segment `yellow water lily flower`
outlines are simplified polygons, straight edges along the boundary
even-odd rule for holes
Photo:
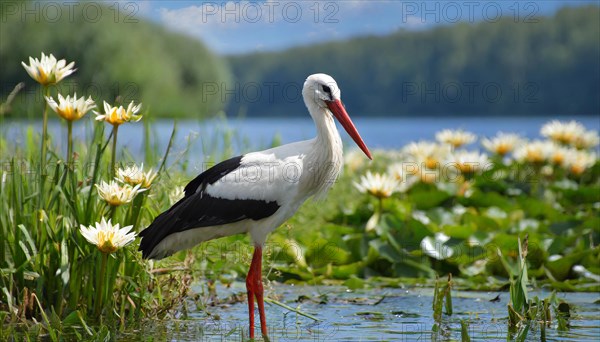
[[[74,62],[72,62],[67,65],[65,59],[58,60],[51,54],[47,57],[42,51],[40,60],[29,57],[29,66],[22,61],[22,65],[30,76],[39,83],[43,85],[48,85],[58,83],[64,78],[72,74],[77,69],[73,69]]]
[[[100,222],[96,222],[95,226],[93,225],[87,227],[83,225],[80,225],[80,231],[81,233],[87,241],[97,246],[98,249],[103,253],[112,253],[125,246],[135,239],[136,233],[130,231],[133,227],[132,225],[121,228],[120,229],[119,224],[112,225],[110,218],[107,222],[103,216]]]
[[[142,115],[137,114],[141,108],[141,104],[136,105],[135,106],[133,100],[128,106],[126,110],[123,106],[113,107],[104,100],[104,113],[94,111],[97,121],[105,121],[115,126],[121,125],[126,122],[136,122],[142,119]]]
[[[51,97],[47,96],[45,98],[50,108],[60,116],[65,119],[69,121],[74,121],[78,120],[86,114],[91,110],[96,107],[94,101],[89,96],[87,100],[83,97],[77,98],[76,92],[73,97],[67,96],[66,98],[59,94],[58,95],[58,103]]]
[[[111,181],[107,184],[105,181],[101,181],[101,183],[96,185],[98,193],[107,203],[113,206],[117,206],[131,202],[137,194],[147,190],[146,188],[141,188],[141,184],[132,187],[131,185],[125,184],[121,184],[115,181]]]
[[[149,188],[158,174],[151,169],[144,173],[143,164],[139,167],[136,165],[130,166],[123,169],[118,169],[117,172],[116,179],[121,182],[127,184],[134,186],[139,185],[144,188]]]

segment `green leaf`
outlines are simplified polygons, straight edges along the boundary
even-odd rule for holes
[[[366,284],[364,280],[359,278],[354,275],[353,275],[342,284],[351,290],[361,289],[365,287],[365,283]]]
[[[410,196],[410,200],[414,203],[417,208],[421,210],[425,210],[437,207],[450,198],[451,196],[446,192],[435,189],[428,191],[415,191],[411,192]]]
[[[592,252],[592,250],[586,250],[582,251],[570,253],[555,260],[547,262],[545,266],[552,274],[555,279],[560,281],[567,278],[572,268],[575,264],[579,263],[582,258],[586,256]]]

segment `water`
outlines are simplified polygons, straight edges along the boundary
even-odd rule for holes
[[[433,290],[420,288],[402,289],[392,288],[351,291],[339,286],[293,286],[277,284],[266,291],[267,296],[279,298],[280,302],[314,316],[322,321],[316,322],[274,304],[265,303],[270,339],[274,341],[431,341],[433,321],[431,307]],[[453,315],[443,317],[441,340],[461,340],[461,319],[469,322],[469,334],[472,340],[507,341],[507,307],[509,296],[508,292],[475,292],[453,291]],[[248,328],[247,304],[244,300],[230,304],[217,304],[204,310],[192,310],[188,319],[169,324],[165,332],[169,339],[179,341],[241,341]],[[550,340],[573,341],[597,341],[600,334],[600,293],[563,293],[558,296],[572,306],[570,330],[563,332],[557,330],[555,321],[546,330],[546,338]],[[235,293],[245,293],[244,283],[235,283],[231,288],[219,287],[218,292],[221,302]],[[536,341],[540,340],[540,328],[531,328],[527,341]],[[533,291],[531,295],[546,298],[550,293]],[[500,301],[489,302],[499,294]],[[256,332],[260,336],[258,321]],[[306,298],[298,303],[298,298]]]
[[[462,117],[442,117],[438,118],[424,117],[398,118],[356,118],[354,122],[364,140],[370,149],[398,149],[410,142],[424,139],[433,140],[436,132],[446,128],[460,128],[474,132],[481,137],[495,135],[498,131],[515,132],[532,139],[539,138],[540,127],[551,119],[576,120],[582,123],[589,129],[600,130],[600,116],[559,117],[550,118],[536,117],[496,117],[484,118]],[[211,151],[223,151],[226,147],[230,148],[229,154],[238,154],[270,147],[275,136],[279,138],[282,144],[312,138],[315,134],[315,128],[311,118],[264,118],[213,120],[202,122],[195,120],[181,120],[177,122],[178,133],[175,140],[174,153],[181,152],[186,148],[186,137],[191,137],[193,141],[188,158],[191,163],[198,163]],[[123,124],[119,130],[119,146],[126,146],[136,160],[141,161],[143,148],[143,124],[139,123]],[[165,150],[174,124],[174,120],[158,120],[152,124],[153,136],[157,141],[158,148],[161,153]],[[11,141],[23,141],[24,128],[32,123],[24,121],[5,121],[0,132]],[[66,149],[66,127],[63,122],[51,121],[49,127],[50,135]],[[83,121],[74,123],[74,139],[82,139],[91,132],[92,117],[88,116]],[[338,126],[346,147],[355,146],[347,134]],[[37,131],[41,130],[41,122],[34,122],[33,126]],[[471,147],[479,148],[477,143]],[[228,144],[226,137],[231,138]]]

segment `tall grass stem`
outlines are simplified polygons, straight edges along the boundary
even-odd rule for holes
[[[113,141],[112,148],[111,163],[110,168],[111,166],[110,173],[111,178],[112,180],[115,176],[115,171],[116,155],[117,145],[118,125],[114,125],[113,128]]]
[[[104,281],[106,270],[106,266],[108,257],[108,253],[102,253],[102,259],[100,272],[98,280],[98,284],[96,290],[96,302],[95,313],[96,317],[99,317],[102,309],[103,304],[103,293]]]

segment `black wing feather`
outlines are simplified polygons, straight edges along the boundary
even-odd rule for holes
[[[207,185],[214,183],[239,167],[241,163],[242,155],[222,162],[205,171],[190,182],[185,188],[185,197],[180,200],[169,209],[156,217],[152,224],[139,234],[142,238],[139,249],[142,253],[144,258],[148,258],[152,253],[153,249],[165,238],[171,234],[184,231],[189,229],[234,223],[246,219],[259,220],[273,214],[280,208],[276,201],[250,200],[233,200],[214,197],[204,192]]]

